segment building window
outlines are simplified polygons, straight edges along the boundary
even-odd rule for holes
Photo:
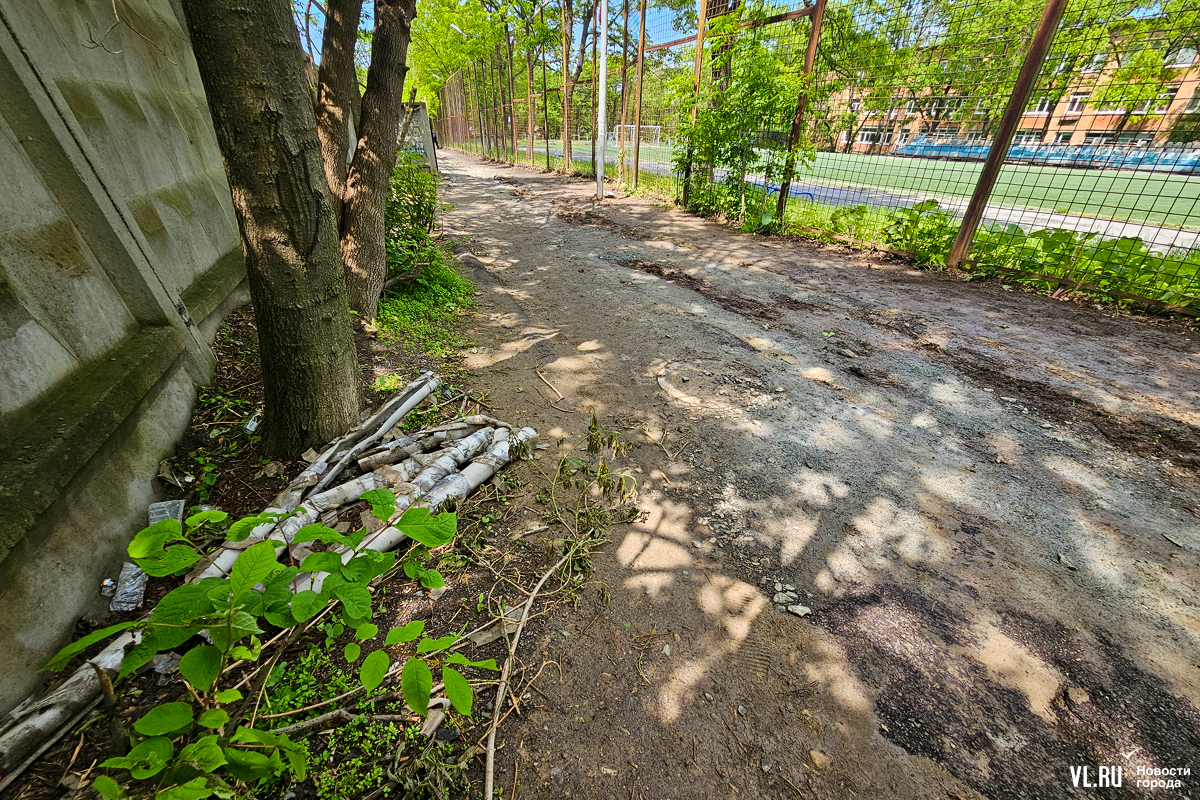
[[[849,108],[851,112],[858,112],[861,107],[861,101],[856,99],[850,101]]]
[[[1168,52],[1164,64],[1169,68],[1186,68],[1191,67],[1197,56],[1197,48],[1185,45],[1179,45]]]
[[[1014,145],[1035,145],[1039,143],[1041,137],[1039,131],[1018,131],[1014,137],[1013,142]]]
[[[1200,113],[1200,92],[1197,92],[1189,101],[1184,110],[1184,113]]]
[[[1050,98],[1042,97],[1036,103],[1029,106],[1026,113],[1033,114],[1049,114],[1053,108],[1054,102]]]
[[[899,132],[898,139],[898,143],[902,145],[908,143],[911,137],[911,132],[906,130]]]
[[[1178,91],[1178,87],[1172,87],[1159,94],[1156,99],[1145,101],[1134,108],[1133,113],[1136,115],[1145,115],[1152,114],[1159,115],[1166,114]]]
[[[1090,131],[1086,134],[1083,145],[1107,145],[1112,143],[1114,138],[1113,133],[1102,131]]]
[[[1085,103],[1090,94],[1084,92],[1079,93],[1075,93],[1071,95],[1066,109],[1066,113],[1075,115],[1084,113]]]
[[[890,144],[892,135],[892,130],[881,131],[879,128],[870,127],[872,128],[862,128],[859,132],[857,139],[857,143],[864,144]]]
[[[1072,132],[1058,132],[1054,138],[1053,143],[1057,145],[1070,145],[1073,134]]]
[[[916,109],[916,100],[911,99],[906,102],[905,107],[905,114],[911,115],[915,113]]]

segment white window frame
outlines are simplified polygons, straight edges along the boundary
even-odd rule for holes
[[[1064,114],[1074,115],[1078,115],[1085,112],[1086,102],[1090,95],[1088,92],[1078,92],[1071,94]]]
[[[1165,58],[1165,67],[1173,69],[1183,69],[1190,68],[1194,63],[1197,56],[1197,52],[1196,48],[1186,45],[1182,45],[1169,52],[1168,52]]]
[[[1051,98],[1047,97],[1041,97],[1033,108],[1028,108],[1024,113],[1032,115],[1047,115],[1051,113],[1055,104]]]

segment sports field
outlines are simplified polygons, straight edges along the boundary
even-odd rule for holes
[[[1120,170],[1071,169],[1008,164],[1002,170],[991,199],[993,205],[1014,206],[1105,218],[1200,229],[1200,176]],[[821,152],[798,179],[863,188],[886,189],[933,198],[970,198],[982,167],[982,163]]]
[[[990,205],[1023,208],[1067,214],[1200,230],[1200,177],[1142,171],[1058,168],[1010,164],[1003,167],[990,201]],[[922,199],[965,200],[972,195],[982,163],[889,156],[817,152],[813,164],[797,169],[796,182],[884,191],[867,202],[872,205],[909,205]],[[670,146],[643,144],[640,151],[642,169],[653,171],[669,170],[673,158]],[[577,162],[590,162],[591,141],[574,141],[573,152]],[[561,154],[561,143],[551,140],[552,154]],[[608,145],[608,160],[617,159],[615,145]]]

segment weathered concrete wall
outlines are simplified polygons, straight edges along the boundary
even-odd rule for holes
[[[84,0],[58,3],[0,0],[0,273],[0,609],[0,714],[38,686],[37,666],[67,639],[80,615],[102,619],[106,602],[98,595],[99,582],[119,567],[125,544],[145,522],[145,507],[155,498],[154,474],[187,425],[197,383],[208,379],[213,361],[208,344],[224,314],[246,300],[240,243],[228,187],[202,87],[181,15],[169,0],[116,0]]]

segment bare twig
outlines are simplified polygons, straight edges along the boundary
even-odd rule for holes
[[[538,378],[546,385],[554,391],[560,401],[565,399],[564,395],[542,375],[539,368],[534,370]]]
[[[488,736],[485,781],[483,800],[492,800],[493,795],[495,756],[495,738],[506,693],[512,664],[515,659],[516,650],[532,605],[545,582],[576,553],[573,546],[557,563],[546,572],[535,586],[525,604],[521,619],[510,646],[508,657],[503,668],[497,695],[497,700],[493,712],[493,721]]]

